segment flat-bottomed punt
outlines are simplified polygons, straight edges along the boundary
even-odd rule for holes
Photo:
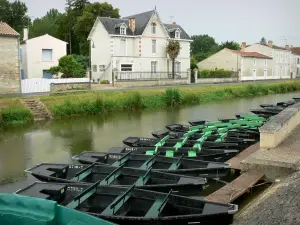
[[[174,224],[178,225],[189,224],[224,225],[231,224],[233,220],[233,216],[238,210],[237,205],[215,203],[202,200],[173,195],[171,190],[169,193],[154,192],[146,190],[138,189],[133,186],[130,188],[125,188],[105,186],[99,186],[100,181],[92,185],[83,184],[41,183],[37,182],[17,192],[17,194],[30,196],[57,201],[61,205],[84,212],[91,215],[114,222],[121,225],[126,225],[131,224],[136,225],[165,224]]]
[[[157,171],[183,175],[207,177],[212,178],[226,176],[231,169],[230,165],[225,163],[212,162],[206,161],[196,160],[192,158],[174,157],[168,157],[157,155],[134,154],[134,152],[122,153],[108,153],[110,154],[99,152],[85,152],[73,157],[73,159],[85,164],[104,164],[114,166],[116,167],[121,166],[132,168],[138,168],[144,170],[148,170],[152,167],[152,171]]]
[[[72,183],[80,182],[89,183],[95,183],[100,181],[100,185],[106,185],[126,187],[134,185],[138,188],[157,191],[168,192],[172,189],[175,191],[181,191],[188,192],[191,190],[196,189],[200,191],[203,189],[203,185],[206,184],[206,178],[192,177],[181,175],[152,171],[150,167],[148,170],[129,168],[123,166],[115,167],[117,166],[98,165],[94,164],[88,165],[58,164],[43,163],[27,170],[26,171],[41,181],[49,182]]]

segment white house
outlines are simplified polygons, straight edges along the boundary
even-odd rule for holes
[[[269,41],[267,45],[258,44],[254,44],[250,46],[245,48],[246,53],[247,52],[257,52],[270,57],[273,58],[273,70],[271,79],[280,79],[282,78],[287,79],[291,78],[291,74],[292,62],[291,63],[292,56],[290,48],[287,46],[286,48],[273,45],[273,41]]]
[[[49,73],[49,69],[54,66],[58,66],[58,60],[63,56],[67,55],[67,43],[51,36],[47,34],[45,35],[30,39],[28,39],[28,30],[24,28],[24,39],[21,43],[20,48],[21,72],[22,79],[35,78],[48,78],[48,79],[52,78],[52,74]]]
[[[299,79],[300,75],[300,47],[293,47],[291,48],[292,54],[292,58],[293,56],[292,61],[293,59],[292,65],[292,69],[294,76],[294,77],[298,77]]]
[[[97,18],[88,38],[90,40],[92,77],[95,80],[107,80],[112,81],[112,71],[120,71],[120,73],[126,73],[126,77],[130,79],[139,79],[155,77],[168,77],[172,70],[172,64],[170,59],[166,53],[166,47],[169,39],[175,39],[179,41],[181,46],[180,55],[177,57],[175,67],[176,74],[180,75],[182,72],[186,73],[190,68],[190,46],[191,40],[189,36],[182,27],[175,23],[171,24],[163,24],[156,10],[130,16],[120,19],[101,17]]]

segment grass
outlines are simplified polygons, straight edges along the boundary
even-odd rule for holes
[[[12,125],[25,124],[33,122],[34,120],[33,114],[27,109],[25,108],[10,108],[8,109],[4,109],[0,111],[0,124],[2,123],[5,125]]]
[[[100,114],[108,112],[127,111],[134,110],[171,107],[177,107],[187,105],[199,104],[211,101],[217,101],[235,99],[233,98],[260,96],[278,93],[283,93],[295,91],[300,91],[300,81],[287,81],[285,82],[280,82],[264,84],[246,84],[219,86],[177,87],[179,88],[157,89],[150,89],[134,91],[116,92],[92,92],[71,94],[67,94],[51,96],[44,96],[40,98],[53,114],[54,117],[60,117],[76,115]]]

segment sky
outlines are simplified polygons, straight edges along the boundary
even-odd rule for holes
[[[164,23],[170,23],[174,21],[185,29],[189,35],[194,35],[207,34],[215,38],[218,43],[228,40],[233,40],[240,43],[245,41],[249,45],[260,41],[261,37],[265,37],[268,40],[272,40],[274,44],[283,46],[287,44],[296,46],[300,46],[300,0],[183,0],[179,1],[163,0],[107,0],[107,2],[120,9],[120,15],[123,17],[151,10],[156,7],[161,18]],[[27,4],[29,11],[29,15],[33,18],[40,17],[46,14],[49,9],[56,8],[63,13],[65,6],[65,0],[21,0]],[[96,2],[96,0],[90,0],[90,2]]]

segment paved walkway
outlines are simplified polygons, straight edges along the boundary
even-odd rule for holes
[[[270,188],[260,197],[253,202],[243,211],[235,216],[235,219],[233,225],[296,225],[300,224],[300,172],[296,172],[284,180]]]

